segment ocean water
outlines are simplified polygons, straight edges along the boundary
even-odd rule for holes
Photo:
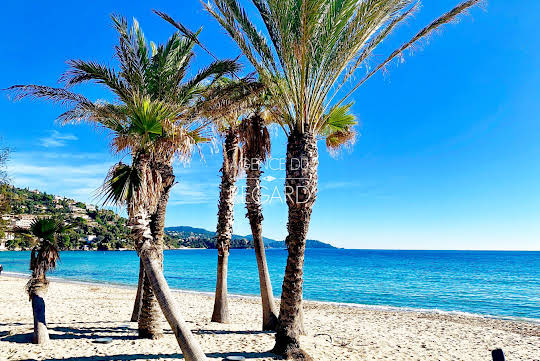
[[[387,306],[434,310],[463,312],[503,317],[535,319],[540,322],[540,252],[448,251],[340,250],[309,249],[306,253],[305,270],[304,299],[378,306]],[[129,285],[136,285],[138,278],[138,258],[134,251],[87,252],[81,251],[66,251],[61,253],[59,268],[50,275],[73,280]],[[171,287],[177,289],[210,292],[215,290],[217,250],[167,250],[165,254],[164,273]],[[229,272],[228,281],[230,294],[255,295],[259,293],[257,266],[253,250],[232,250],[229,259]],[[286,250],[267,250],[267,257],[275,295],[279,297],[287,254]],[[0,252],[0,262],[6,272],[28,273],[29,252]]]

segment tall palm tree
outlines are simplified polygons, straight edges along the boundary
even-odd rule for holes
[[[254,100],[258,98],[259,94],[263,89],[263,85],[248,76],[244,78],[234,80],[225,78],[221,79],[214,85],[208,88],[202,101],[197,108],[200,115],[212,120],[217,132],[223,139],[223,162],[221,170],[222,174],[218,207],[218,219],[216,235],[216,246],[218,250],[217,277],[214,307],[211,320],[214,322],[229,323],[229,316],[227,292],[227,282],[228,260],[234,217],[234,200],[236,193],[236,181],[243,168],[242,148],[240,144],[240,125],[243,117],[250,109]]]
[[[58,118],[63,123],[75,123],[86,121],[111,130],[113,135],[112,148],[115,152],[130,152],[132,161],[129,179],[134,182],[127,206],[134,243],[143,264],[147,281],[156,297],[160,307],[170,325],[187,360],[204,360],[205,356],[183,319],[163,275],[162,266],[162,250],[163,222],[170,189],[174,183],[172,163],[176,156],[188,160],[197,143],[205,140],[202,134],[207,122],[199,122],[193,108],[202,91],[212,82],[239,69],[237,63],[232,60],[215,61],[189,79],[185,79],[198,33],[188,38],[176,33],[164,46],[148,45],[136,21],[130,29],[125,18],[114,16],[113,22],[120,35],[119,43],[116,47],[116,56],[120,64],[120,71],[96,63],[77,60],[69,62],[70,68],[61,78],[67,87],[87,82],[95,82],[104,85],[117,96],[116,103],[94,102],[65,88],[55,88],[36,85],[18,85],[10,88],[17,100],[25,97],[42,98],[71,107]]]
[[[261,82],[258,90],[252,89],[253,93],[243,98],[243,105],[249,107],[250,115],[243,119],[238,129],[242,150],[245,159],[242,166],[246,172],[246,207],[248,211],[246,216],[249,220],[253,237],[259,276],[261,297],[263,313],[263,330],[275,330],[277,323],[277,315],[268,268],[266,260],[264,244],[262,236],[262,214],[260,184],[260,167],[265,161],[270,152],[270,139],[266,124],[271,122],[273,106],[271,102],[272,98],[270,93],[264,90]],[[218,251],[218,275],[216,285],[216,296],[212,320],[218,322],[219,319],[228,320],[227,281],[227,263],[228,253]],[[182,33],[189,37],[194,34],[166,13],[156,11],[154,12],[175,27]],[[231,112],[231,94],[227,94],[228,103],[218,105],[219,109]],[[224,250],[230,243],[225,236],[217,245]],[[218,210],[218,218],[226,220],[232,225],[221,229],[232,228],[233,214],[220,218]],[[211,110],[210,118],[216,118],[216,113],[221,115],[222,111]],[[213,56],[203,44],[198,43],[203,49]],[[226,197],[220,197],[220,204],[225,201]],[[229,146],[230,150],[235,147]],[[240,93],[236,92],[236,97]]]
[[[288,256],[283,285],[279,321],[274,352],[298,358],[307,357],[299,346],[300,322],[302,297],[304,252],[310,219],[317,192],[318,147],[316,141],[324,135],[327,121],[332,114],[347,112],[347,100],[353,92],[387,64],[439,27],[453,21],[461,14],[482,0],[466,0],[424,28],[392,53],[378,65],[371,69],[355,83],[347,87],[359,68],[364,66],[372,53],[393,30],[419,9],[420,1],[413,0],[251,0],[263,20],[266,36],[259,32],[247,13],[236,0],[215,0],[204,6],[229,34],[278,100],[280,123],[288,138],[285,189],[289,212],[287,244]],[[344,136],[337,134],[327,143],[331,145]]]
[[[270,155],[271,149],[270,135],[267,126],[272,122],[272,103],[268,92],[262,92],[259,98],[259,102],[254,104],[251,114],[242,121],[239,133],[244,155],[244,169],[246,173],[246,181],[245,200],[247,212],[246,216],[249,221],[252,233],[258,269],[263,317],[262,330],[275,330],[277,326],[278,316],[265,254],[265,248],[262,233],[263,216],[261,198],[261,167]]]
[[[31,277],[26,286],[32,304],[34,323],[33,343],[40,344],[47,342],[49,338],[46,321],[45,304],[44,298],[50,283],[46,277],[46,273],[50,270],[54,269],[60,257],[57,242],[57,236],[65,232],[67,228],[60,220],[53,218],[36,218],[31,223],[29,229],[16,228],[14,232],[34,240],[35,244],[31,252],[30,269],[32,273]]]
[[[214,322],[229,323],[229,314],[227,294],[227,281],[228,259],[234,219],[234,200],[236,193],[236,180],[241,170],[240,166],[241,162],[241,150],[239,142],[238,129],[238,125],[234,119],[222,130],[224,134],[223,151],[223,164],[221,170],[222,175],[221,179],[219,200],[218,207],[218,219],[216,235],[216,245],[218,252],[217,280],[216,284],[215,301],[211,320]]]

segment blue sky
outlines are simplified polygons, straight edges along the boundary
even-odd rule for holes
[[[435,249],[515,249],[540,250],[540,100],[540,43],[537,38],[537,24],[540,2],[491,2],[485,12],[477,8],[459,24],[449,26],[386,73],[375,76],[355,93],[353,110],[360,122],[358,129],[361,134],[353,149],[334,159],[320,146],[319,196],[313,213],[309,237],[350,248]],[[0,88],[15,84],[34,83],[54,86],[68,59],[78,58],[114,64],[112,56],[116,38],[109,19],[111,12],[137,18],[149,39],[163,43],[174,30],[151,12],[152,8],[163,10],[193,29],[203,26],[201,38],[219,57],[235,57],[239,51],[202,9],[199,0],[178,1],[8,2],[0,16],[0,29],[5,41],[0,62]],[[60,127],[53,120],[63,110],[50,104],[27,101],[12,104],[3,93],[0,98],[3,120],[0,136],[3,142],[14,150],[9,169],[14,184],[91,202],[109,167],[120,158],[108,152],[108,135],[85,125]],[[221,153],[205,149],[203,160],[196,156],[190,165],[176,164],[178,183],[173,190],[166,225],[188,225],[215,230]],[[450,9],[457,0],[426,1],[422,11],[392,36],[377,52],[374,63],[442,12]],[[264,235],[282,240],[286,234],[286,207],[276,199],[265,204]],[[241,235],[250,233],[243,206],[240,201],[236,206],[234,232]],[[273,134],[272,156],[278,159],[285,154],[285,138],[277,129]],[[265,182],[269,193],[283,188],[283,171],[269,170],[264,174],[277,179]],[[112,99],[110,94],[97,85],[76,88],[93,99]],[[199,50],[194,69],[209,62],[209,57]]]

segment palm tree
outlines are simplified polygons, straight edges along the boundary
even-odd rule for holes
[[[217,277],[215,299],[212,317],[212,322],[229,323],[229,315],[227,295],[227,280],[228,260],[230,244],[234,219],[234,200],[236,193],[236,180],[241,170],[240,166],[241,160],[241,149],[239,144],[238,127],[234,119],[224,130],[223,155],[223,164],[221,170],[222,175],[221,179],[219,200],[218,207],[218,221],[216,235],[216,245],[218,252],[218,256]]]
[[[246,173],[246,183],[245,200],[247,212],[246,216],[249,221],[252,233],[258,269],[263,317],[262,330],[275,330],[278,322],[276,306],[274,300],[272,287],[265,255],[265,248],[262,235],[262,223],[263,219],[261,199],[261,166],[270,155],[271,147],[270,135],[267,126],[271,121],[272,108],[271,99],[268,92],[263,92],[260,97],[260,102],[253,107],[253,113],[242,121],[239,131],[240,141],[242,145],[244,158],[244,169]]]
[[[193,107],[210,82],[237,71],[239,67],[234,60],[215,61],[188,80],[185,79],[189,62],[193,57],[193,49],[198,33],[188,38],[175,33],[163,47],[151,43],[149,48],[137,22],[129,29],[125,19],[115,16],[112,20],[121,37],[116,48],[116,57],[120,63],[120,72],[93,62],[77,60],[69,62],[70,68],[61,78],[67,87],[87,82],[103,84],[117,96],[117,103],[94,102],[65,88],[55,88],[36,85],[19,85],[9,88],[15,95],[16,100],[26,97],[45,99],[71,107],[58,118],[63,123],[76,123],[84,121],[109,129],[113,132],[112,149],[116,152],[131,152],[132,163],[127,177],[134,183],[123,190],[131,193],[126,202],[134,242],[144,267],[146,278],[187,360],[204,360],[205,356],[183,319],[163,275],[162,268],[162,252],[163,222],[170,189],[174,183],[172,164],[176,156],[188,161],[196,144],[207,139],[202,135],[207,123],[198,121]]]
[[[275,330],[277,323],[277,315],[269,273],[265,255],[264,243],[262,237],[262,216],[260,185],[260,165],[263,164],[270,152],[270,138],[265,122],[269,122],[272,108],[270,92],[264,91],[263,83],[255,83],[250,79],[242,79],[259,89],[250,89],[254,94],[243,94],[237,90],[234,94],[226,94],[224,103],[222,95],[220,102],[208,111],[207,117],[220,120],[224,113],[230,115],[231,110],[238,112],[232,105],[238,102],[238,96],[242,104],[249,109],[242,109],[243,113],[247,111],[254,113],[243,119],[240,124],[229,128],[228,132],[225,136],[224,149],[229,149],[228,153],[224,152],[224,161],[223,170],[226,162],[230,163],[233,159],[226,160],[227,154],[241,162],[247,176],[246,201],[247,215],[251,225],[258,268],[263,314],[263,330]],[[222,177],[218,215],[219,220],[217,233],[218,265],[215,300],[212,321],[228,323],[229,318],[227,294],[227,271],[230,239],[234,217],[231,205],[233,194],[230,184],[235,182],[238,174],[233,174],[234,177]],[[171,24],[188,37],[193,36],[193,33],[165,13],[158,11],[154,12]],[[241,150],[246,157],[243,162],[235,153],[241,154],[238,150],[238,140],[242,145]],[[212,56],[214,56],[202,43],[197,44]],[[234,139],[235,126],[237,129],[239,140]],[[265,115],[265,119],[262,123],[261,115]]]
[[[240,140],[245,158],[243,166],[247,175],[246,200],[247,215],[252,231],[258,268],[263,314],[263,330],[275,330],[277,323],[277,315],[269,273],[265,255],[264,243],[262,237],[262,216],[260,185],[260,166],[270,154],[270,139],[266,124],[271,121],[272,109],[271,94],[263,89],[263,83],[258,84],[248,80],[253,85],[259,89],[252,89],[253,94],[240,95],[244,107],[248,105],[249,109],[242,109],[253,113],[242,121],[238,129]],[[216,295],[212,320],[216,322],[228,322],[227,275],[228,250],[230,243],[230,238],[218,236],[218,266],[216,288]],[[223,105],[223,99],[217,107],[218,111],[213,107],[207,116],[212,118],[221,117],[224,109],[227,114],[234,108],[231,103],[235,103],[234,95],[226,94],[227,101]],[[154,10],[154,12],[175,27],[182,33],[189,37],[194,34],[166,13]],[[233,221],[232,209],[227,216],[218,210],[218,218],[227,221],[231,226],[218,226],[218,232],[231,228]],[[228,192],[220,192],[220,205],[226,202]],[[214,56],[202,43],[196,43],[212,56]],[[231,150],[239,146],[229,144],[229,154],[236,152]],[[224,189],[223,176],[220,190]],[[229,205],[222,209],[230,209]],[[227,252],[219,251],[226,248]],[[236,139],[230,143],[237,143]],[[224,150],[228,146],[224,144]],[[236,92],[237,97],[240,92]],[[254,165],[249,165],[250,161]]]
[[[465,1],[424,28],[392,53],[378,65],[371,69],[346,91],[345,87],[359,68],[364,66],[372,53],[391,32],[420,8],[420,1],[411,0],[251,0],[262,19],[267,36],[258,31],[246,12],[236,0],[215,0],[204,6],[230,35],[278,101],[277,105],[280,115],[279,122],[288,137],[285,190],[289,212],[287,244],[288,256],[283,285],[279,321],[274,352],[298,358],[309,357],[299,348],[299,341],[302,297],[304,252],[310,219],[317,192],[318,147],[316,142],[327,133],[324,129],[328,127],[327,120],[334,114],[345,114],[349,106],[346,102],[355,90],[391,61],[441,26],[453,21],[461,14],[482,0]],[[351,135],[344,134],[334,134],[328,145],[339,144],[335,141]]]
[[[46,277],[46,273],[50,270],[54,269],[60,257],[57,242],[57,236],[65,232],[67,228],[60,220],[53,218],[36,218],[31,223],[29,229],[16,228],[14,232],[35,240],[35,245],[32,249],[30,263],[31,277],[26,286],[32,304],[34,323],[33,343],[40,344],[47,342],[49,338],[46,321],[45,312],[45,303],[44,298],[48,288],[49,282]]]
[[[244,78],[232,80],[225,78],[221,79],[214,85],[208,88],[202,101],[197,107],[199,114],[213,121],[218,134],[223,137],[223,162],[221,170],[222,174],[220,188],[220,194],[218,206],[218,219],[216,235],[216,246],[218,250],[218,260],[215,299],[212,317],[212,322],[229,323],[227,288],[228,259],[234,219],[234,200],[236,193],[236,181],[242,170],[243,158],[240,143],[240,126],[242,118],[249,110],[253,101],[263,89],[263,85],[248,76]]]

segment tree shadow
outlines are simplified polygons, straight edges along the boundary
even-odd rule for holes
[[[184,359],[183,355],[178,353],[174,354],[155,354],[157,355],[147,354],[116,355],[102,356],[92,356],[80,357],[58,358],[44,359],[41,361],[127,361],[144,360],[167,359]],[[35,361],[35,359],[26,359],[21,361]]]
[[[282,360],[283,358],[275,354],[268,352],[227,352],[223,353],[206,353],[206,357],[222,358],[224,359],[229,356],[242,356],[246,358],[247,359],[253,359],[267,357],[265,358],[270,358],[276,360]]]
[[[27,344],[28,343],[32,343],[33,337],[33,332],[29,333],[20,334],[10,335],[6,337],[0,337],[0,342],[21,343]]]
[[[0,326],[22,326],[27,325],[31,326],[33,324],[29,323],[13,322],[11,323],[0,323]]]
[[[184,359],[183,355],[179,353],[173,354],[142,354],[120,355],[96,356],[60,358],[43,359],[42,361],[129,361],[144,360],[167,359]],[[252,359],[265,357],[277,360],[282,360],[282,358],[271,353],[267,352],[232,352],[230,353],[207,353],[206,356],[216,358],[225,358],[229,356],[242,356],[248,359]],[[19,360],[22,361],[36,361],[33,359]]]
[[[136,325],[138,323],[136,322],[132,322],[128,320],[119,320],[115,321],[113,320],[110,320],[106,321],[101,321],[91,322],[97,324],[115,323],[119,323],[132,324]],[[84,321],[70,321],[69,324],[87,324],[90,322]]]
[[[92,326],[88,327],[77,328],[71,327],[57,326],[55,327],[49,327],[49,330],[52,330],[60,332],[69,333],[84,334],[107,333],[107,334],[112,333],[126,334],[126,333],[131,331],[135,332],[138,329],[119,327],[97,327]]]
[[[49,331],[56,331],[61,333],[50,333],[49,336],[51,340],[80,339],[85,339],[94,340],[100,338],[107,337],[113,340],[134,340],[138,339],[137,335],[127,333],[127,332],[136,330],[130,329],[99,327],[77,328],[56,326],[58,327],[49,327]],[[0,342],[25,343],[31,343],[32,341],[33,332],[30,333],[18,334],[3,337],[0,333]],[[110,333],[118,333],[112,335]]]
[[[233,334],[246,335],[267,334],[274,334],[274,331],[251,330],[212,330],[200,329],[198,330],[194,330],[193,333],[196,334],[202,335],[207,334]]]
[[[133,340],[139,338],[135,335],[126,334],[130,329],[111,328],[103,327],[74,328],[72,327],[53,327],[49,329],[60,332],[60,334],[50,334],[50,339],[89,339],[91,340],[106,337],[110,338],[114,340]],[[109,334],[113,333],[113,335]]]

